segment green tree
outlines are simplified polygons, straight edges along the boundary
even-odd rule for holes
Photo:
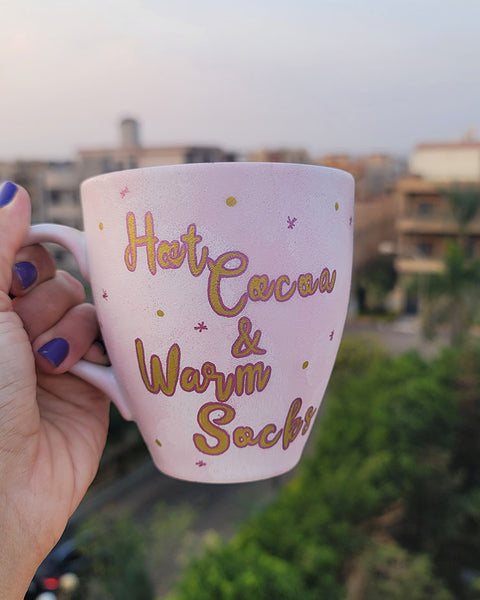
[[[368,600],[418,600],[452,600],[453,596],[441,581],[435,576],[432,562],[428,555],[412,555],[393,542],[385,543],[374,542],[364,556],[365,584],[362,597]]]
[[[425,302],[423,309],[423,330],[426,337],[431,338],[435,336],[439,325],[448,324],[450,331],[450,342],[454,345],[460,345],[466,341],[469,332],[478,315],[478,298],[480,290],[480,261],[473,258],[469,244],[468,230],[470,224],[477,215],[480,208],[480,188],[476,186],[463,186],[455,185],[444,191],[444,195],[447,199],[458,228],[457,238],[448,245],[445,260],[444,270],[441,274],[432,276],[426,281]]]
[[[444,195],[447,199],[454,217],[459,227],[459,241],[464,241],[467,234],[468,226],[476,216],[480,208],[480,188],[476,185],[461,186],[457,184],[445,190]]]
[[[154,592],[146,566],[147,550],[145,529],[128,516],[118,517],[100,514],[87,521],[78,535],[79,550],[89,559],[89,592],[88,597],[94,600],[149,600],[154,600]]]
[[[226,545],[219,541],[208,549],[202,559],[192,561],[178,587],[174,600],[243,600],[247,599],[264,600],[288,600],[309,599],[296,568],[286,561],[262,551],[254,544],[243,545],[236,543]]]
[[[364,341],[346,339],[341,349],[315,439],[296,476],[282,489],[275,501],[243,525],[232,542],[220,542],[195,561],[181,580],[175,600],[186,600],[192,597],[219,600],[236,599],[237,588],[245,595],[255,593],[258,598],[289,598],[288,579],[294,580],[298,598],[340,600],[345,598],[344,584],[351,564],[368,548],[375,523],[395,507],[400,515],[381,532],[398,544],[375,550],[382,570],[364,600],[376,597],[451,598],[445,588],[448,583],[456,598],[468,598],[463,573],[474,572],[480,563],[480,470],[478,466],[480,412],[480,349],[467,347],[444,349],[438,357],[427,361],[414,352],[395,357],[387,356]],[[276,578],[279,588],[272,587],[272,578]],[[396,596],[385,592],[392,587]],[[273,588],[277,596],[269,596]]]
[[[450,341],[452,345],[460,346],[467,340],[469,331],[476,320],[479,312],[478,301],[480,294],[480,261],[468,258],[459,243],[451,243],[448,247],[445,261],[445,265],[443,273],[430,277],[427,284],[423,314],[423,331],[427,338],[431,338],[435,336],[439,325],[448,325],[450,332]]]
[[[397,274],[394,264],[393,255],[378,255],[367,264],[363,269],[357,283],[357,288],[360,311],[366,310],[381,311],[385,311],[385,301],[389,292],[394,289],[397,279]]]

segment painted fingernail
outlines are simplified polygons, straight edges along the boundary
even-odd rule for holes
[[[69,351],[69,345],[67,341],[63,338],[54,338],[41,347],[38,352],[56,367],[60,365],[66,357]]]
[[[25,289],[29,287],[37,280],[38,274],[36,267],[32,263],[25,261],[14,264],[14,269],[21,283],[22,289]]]
[[[0,188],[0,208],[9,204],[14,197],[18,189],[17,185],[10,181],[5,181]]]

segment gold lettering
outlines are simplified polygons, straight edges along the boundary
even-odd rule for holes
[[[199,411],[197,419],[202,431],[216,440],[215,445],[209,445],[205,436],[200,434],[193,434],[193,440],[194,444],[199,451],[208,455],[218,455],[223,453],[230,447],[230,439],[228,433],[219,426],[229,424],[235,417],[235,410],[229,405],[217,403],[207,403]],[[210,415],[215,411],[221,411],[221,416],[214,418]]]
[[[208,296],[211,307],[218,314],[222,316],[233,317],[237,315],[244,309],[248,299],[248,296],[245,292],[234,307],[230,308],[224,304],[221,294],[220,286],[222,278],[228,278],[237,277],[244,273],[248,265],[248,259],[246,255],[240,252],[226,252],[219,256],[215,261],[209,260],[208,265],[210,272],[208,283]],[[228,262],[237,259],[241,262],[238,267],[229,269],[226,265]]]
[[[137,338],[135,342],[137,360],[143,382],[147,390],[154,394],[158,394],[160,391],[167,396],[172,396],[175,391],[179,376],[180,350],[178,344],[173,344],[169,350],[166,363],[166,376],[163,369],[161,361],[157,355],[153,354],[150,360],[150,378],[147,370],[143,343],[141,339]]]
[[[145,236],[137,236],[135,215],[130,211],[127,215],[127,230],[129,243],[126,247],[124,257],[127,268],[131,271],[135,271],[137,263],[137,246],[146,246],[147,256],[147,261],[149,269],[152,274],[156,274],[155,245],[159,240],[154,233],[153,217],[149,211],[145,215]]]
[[[207,261],[209,252],[208,247],[204,246],[202,249],[199,262],[197,261],[196,250],[197,245],[202,241],[202,237],[196,234],[196,228],[195,224],[191,224],[188,228],[187,233],[181,236],[181,241],[187,244],[188,254],[188,262],[191,274],[196,277],[200,275],[204,271]]]

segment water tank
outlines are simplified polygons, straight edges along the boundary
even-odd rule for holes
[[[136,147],[140,146],[139,135],[139,122],[132,118],[126,118],[121,121],[121,147]]]

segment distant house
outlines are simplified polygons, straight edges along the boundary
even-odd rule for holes
[[[397,222],[397,248],[396,267],[399,277],[396,293],[397,309],[409,312],[417,312],[421,303],[422,289],[426,283],[430,274],[440,273],[444,267],[444,259],[449,242],[458,237],[459,227],[445,193],[451,186],[465,187],[480,186],[480,143],[469,140],[460,142],[433,144],[420,144],[413,151],[409,161],[409,175],[399,180],[395,190],[400,213]],[[480,212],[469,225],[466,232],[469,250],[472,256],[480,257]]]

